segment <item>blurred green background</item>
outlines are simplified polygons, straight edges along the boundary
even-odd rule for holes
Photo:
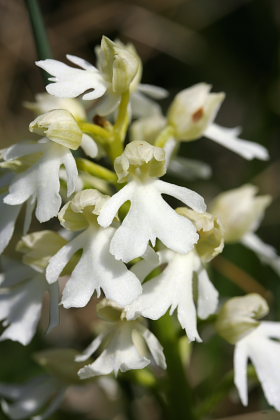
[[[280,251],[279,231],[280,155],[279,141],[280,137],[279,123],[280,105],[279,52],[280,0],[131,0],[123,1],[65,0],[44,0],[40,2],[52,49],[54,58],[64,61],[66,53],[78,55],[94,63],[94,48],[100,41],[102,34],[134,43],[144,63],[143,82],[165,87],[171,94],[162,104],[165,110],[174,94],[191,85],[202,81],[212,84],[214,92],[225,91],[226,97],[216,121],[226,127],[243,126],[242,137],[249,140],[260,142],[270,150],[271,158],[270,162],[246,161],[212,142],[202,139],[196,142],[183,144],[181,150],[182,155],[207,162],[212,167],[213,177],[208,181],[193,181],[185,185],[203,194],[208,202],[220,191],[237,187],[246,182],[255,183],[263,194],[271,194],[274,199],[259,230],[259,236]],[[1,147],[29,137],[28,125],[34,116],[21,105],[25,101],[32,101],[36,93],[44,90],[42,75],[34,63],[37,57],[24,0],[0,0],[0,75]],[[228,260],[242,269],[238,286],[234,280],[227,278],[215,264],[211,270],[212,278],[222,297],[240,295],[249,289],[247,273],[265,289],[270,291],[271,317],[280,322],[280,280],[270,268],[261,264],[252,252],[239,245],[226,246],[223,256]],[[203,335],[208,344],[196,345],[189,375],[194,385],[199,385],[197,400],[210,392],[212,388],[232,366],[232,348],[214,335],[207,327],[203,327]],[[0,345],[0,381],[20,381],[38,370],[29,357],[29,351],[18,344],[7,342]],[[54,338],[46,345],[51,346],[57,340],[61,346],[74,345],[76,339],[80,341],[80,348],[87,342],[89,333],[85,325],[89,310],[85,309],[82,316],[74,310],[66,323],[72,332],[58,340]],[[233,393],[233,398],[227,398],[210,416],[216,418],[266,408],[259,386],[251,394],[249,407],[244,410]],[[54,415],[53,419],[71,418],[122,419],[121,415],[116,416],[97,414],[93,411],[86,415],[81,410],[77,416],[64,412]],[[139,419],[160,419],[159,415],[151,402],[144,401]],[[44,348],[45,344],[40,334],[31,346],[34,351]],[[83,334],[78,336],[73,330],[84,325]],[[138,407],[145,395],[138,392]]]

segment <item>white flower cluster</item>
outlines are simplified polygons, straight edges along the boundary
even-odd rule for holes
[[[77,362],[77,380],[156,365],[166,369],[164,350],[145,319],[158,320],[170,309],[170,315],[176,310],[178,320],[189,341],[202,341],[196,320],[209,318],[218,309],[218,292],[208,276],[207,264],[223,250],[224,243],[239,241],[256,252],[260,259],[280,274],[280,260],[273,248],[263,243],[254,233],[271,198],[267,196],[255,197],[256,187],[249,185],[221,194],[213,201],[208,214],[203,198],[192,190],[159,179],[169,170],[202,175],[207,165],[176,158],[179,142],[196,140],[203,136],[211,139],[246,158],[268,159],[268,152],[262,145],[238,138],[239,130],[222,128],[213,122],[225,94],[210,93],[210,85],[201,83],[180,92],[172,102],[165,118],[154,100],[166,96],[165,90],[154,86],[141,85],[142,63],[133,46],[103,37],[100,47],[96,49],[97,67],[76,56],[66,56],[75,68],[51,59],[35,63],[51,75],[46,94],[37,95],[35,103],[26,105],[38,115],[30,125],[30,131],[41,136],[37,141],[22,142],[1,151],[0,206],[0,252],[3,253],[12,238],[19,214],[24,210],[23,235],[16,248],[23,258],[12,262],[5,256],[1,257],[3,272],[0,278],[0,317],[4,328],[0,340],[10,339],[27,345],[34,336],[41,316],[45,291],[49,296],[49,330],[59,324],[59,302],[65,308],[80,308],[86,306],[93,296],[102,297],[96,308],[103,329],[83,353],[72,357],[72,364]],[[280,338],[279,323],[250,321],[256,313],[255,309],[247,315],[243,311],[238,318],[234,309],[226,307],[218,315],[217,330],[236,345],[235,358],[236,382],[243,404],[247,404],[246,361],[249,356],[255,365],[268,402],[280,411],[279,343],[269,341],[267,337]],[[0,385],[0,394],[16,402],[3,404],[4,411],[12,418],[27,418],[48,402],[51,391],[58,395],[42,418],[51,413],[60,401],[69,382],[57,374],[45,379],[39,378],[14,392],[5,384]],[[40,223],[56,217],[60,223],[59,231],[44,230],[28,234],[34,213]],[[80,96],[86,101],[92,101],[93,123],[88,121]],[[33,393],[33,409],[26,409],[29,393]],[[105,157],[106,167],[95,162]],[[176,200],[185,206],[174,210]],[[254,307],[257,297],[249,295]],[[88,365],[84,362],[98,352]],[[130,121],[130,137],[125,146]]]

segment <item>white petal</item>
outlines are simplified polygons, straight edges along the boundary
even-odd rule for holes
[[[176,176],[184,180],[191,181],[195,179],[209,179],[212,173],[211,167],[207,164],[203,162],[197,160],[189,159],[179,156],[172,158],[168,166],[167,172]]]
[[[107,334],[99,334],[92,342],[83,352],[82,354],[76,356],[75,359],[76,362],[81,362],[86,361],[89,357],[90,359],[91,355],[95,353],[95,352],[100,346],[106,335]]]
[[[131,207],[121,226],[117,230],[111,242],[110,251],[117,259],[122,259],[125,263],[144,254],[146,250],[149,240],[150,240],[153,246],[157,237],[169,248],[180,253],[185,253],[191,250],[198,239],[198,235],[194,226],[189,220],[179,215],[165,202],[157,188],[159,181],[152,181],[146,184],[137,184],[132,182],[127,185],[134,192],[131,195]],[[100,217],[104,216],[103,211],[106,213],[110,204],[119,193],[118,193],[109,200],[101,211]],[[118,199],[118,208],[125,200],[120,204]]]
[[[146,327],[142,326],[141,330],[140,330],[144,339],[145,340],[154,360],[155,360],[156,364],[164,369],[166,369],[166,362],[165,357],[163,352],[163,348],[154,334],[151,333]]]
[[[32,195],[34,191],[35,187],[36,177],[36,171],[33,167],[28,170],[24,172],[17,175],[11,184],[9,188],[9,193],[4,199],[4,203],[11,205],[19,205],[23,203],[29,199]]]
[[[19,205],[9,206],[3,202],[5,195],[0,195],[0,211],[1,215],[0,220],[0,254],[2,253],[10,241],[14,232],[15,225],[21,206]]]
[[[62,390],[55,395],[56,396],[52,398],[51,402],[48,403],[47,408],[42,414],[34,416],[32,416],[31,420],[43,420],[47,418],[57,410],[60,406],[65,396],[66,388],[62,388]]]
[[[138,90],[143,93],[155,99],[162,99],[167,97],[169,93],[168,92],[166,89],[154,85],[146,84],[141,84],[138,86]]]
[[[260,331],[257,331],[257,335],[255,335],[253,340],[249,336],[247,340],[247,345],[249,356],[256,369],[257,375],[260,381],[266,398],[269,403],[279,411],[280,409],[280,366],[279,362],[280,348],[280,343],[264,338],[260,335]]]
[[[261,145],[257,143],[237,138],[236,133],[231,129],[224,128],[219,126],[215,124],[211,124],[204,133],[205,136],[219,144],[238,154],[246,159],[250,160],[254,158],[257,158],[261,160],[269,160],[269,154],[266,148]]]
[[[161,113],[161,109],[159,105],[153,100],[147,97],[143,94],[138,91],[135,91],[131,96],[131,101],[132,115],[136,118],[145,118],[150,117],[154,115],[160,115]]]
[[[208,274],[206,270],[202,268],[202,269],[198,271],[198,300],[197,304],[198,310],[198,315],[201,319],[205,319],[216,311],[218,303],[218,292],[209,279]]]
[[[52,284],[48,287],[50,303],[49,301],[49,323],[47,332],[50,332],[51,330],[59,325],[60,316],[59,311],[59,301],[60,295],[58,282]]]
[[[172,184],[159,180],[155,181],[155,186],[162,194],[166,194],[174,197],[181,201],[188,206],[194,210],[198,212],[206,212],[206,206],[204,200],[200,195],[193,191],[184,187],[179,186]]]
[[[38,153],[43,153],[45,149],[45,144],[35,143],[25,142],[21,142],[16,144],[15,144],[8,148],[4,154],[4,160],[12,160],[28,155]]]
[[[125,202],[130,200],[131,199],[131,195],[134,189],[134,183],[129,183],[118,192],[111,197],[108,201],[103,207],[97,220],[99,224],[103,227],[107,227],[111,224],[119,209]]]
[[[134,274],[128,270],[122,262],[116,261],[109,251],[109,243],[115,229],[111,228],[104,230],[94,231],[90,227],[87,231],[87,237],[83,246],[83,253],[80,260],[74,270],[64,289],[63,294],[62,303],[66,308],[73,307],[82,307],[86,305],[96,289],[98,297],[100,293],[101,288],[104,292],[106,297],[115,301],[121,305],[127,304],[134,300],[141,292],[141,284]]]
[[[87,237],[87,232],[83,232],[77,236],[69,243],[60,249],[54,256],[50,258],[49,263],[46,270],[46,279],[50,284],[55,282],[58,278],[62,271],[76,251],[83,248],[83,246]]]
[[[32,216],[35,208],[36,202],[36,198],[33,196],[32,196],[27,200],[26,205],[23,230],[23,235],[26,235],[30,227],[32,219]]]
[[[85,134],[83,134],[82,139],[81,147],[85,153],[86,154],[90,157],[92,158],[96,157],[98,152],[98,148],[96,143],[89,135]]]
[[[194,340],[201,341],[196,326],[196,311],[193,299],[193,290],[192,290],[194,262],[194,256],[192,252],[184,256],[174,254],[173,260],[166,268],[162,274],[150,280],[143,284],[143,292],[134,302],[126,307],[127,318],[132,319],[140,315],[154,320],[160,318],[170,308],[172,314],[177,307],[178,319],[181,325],[186,331],[188,338],[192,341]]]
[[[57,215],[62,201],[59,192],[60,189],[59,172],[61,164],[61,151],[65,147],[54,144],[40,161],[37,165],[34,175],[37,178],[33,181],[36,185],[34,193],[37,195],[37,204],[35,213],[38,220],[42,223]]]
[[[82,70],[68,66],[58,61],[50,59],[36,62],[37,65],[55,77],[49,79],[55,83],[48,84],[46,88],[47,92],[56,96],[66,98],[72,98],[76,97],[90,89],[91,91],[83,95],[83,99],[95,99],[101,96],[105,93],[106,89],[105,83],[102,76],[99,71],[84,60],[77,58],[79,57],[70,56],[71,61],[86,68]]]
[[[46,376],[42,376],[32,380],[23,387],[22,388],[22,392],[20,396],[18,401],[14,402],[13,404],[9,404],[5,401],[2,402],[2,408],[5,413],[11,418],[15,420],[23,419],[28,418],[37,412],[40,408],[44,406],[51,396],[56,390],[57,386],[56,382]]]
[[[123,372],[132,369],[141,369],[148,365],[150,361],[139,354],[132,341],[132,333],[130,325],[128,323],[124,323],[118,328],[112,336],[110,341],[105,349],[95,361],[95,362],[80,369],[78,373],[81,379],[85,379],[94,376],[108,374],[114,372],[116,375],[119,371]]]
[[[119,104],[121,98],[119,94],[116,94],[112,92],[105,94],[100,102],[95,108],[95,113],[99,115],[104,116],[108,115],[115,111],[115,110]]]
[[[241,400],[243,405],[247,406],[248,402],[247,378],[247,365],[248,355],[246,345],[241,341],[236,344],[234,352],[234,382],[238,390],[239,394]]]
[[[99,72],[95,66],[94,66],[86,60],[79,57],[73,55],[67,54],[66,56],[68,60],[74,64],[75,64],[85,70],[94,70],[98,73]]]
[[[275,338],[280,339],[280,322],[264,321],[262,321],[258,328],[258,331],[265,336]]]
[[[267,264],[280,276],[280,258],[277,253],[274,247],[263,242],[258,236],[253,233],[249,233],[244,235],[241,241],[243,244],[257,254],[257,255],[262,262]]]
[[[61,164],[62,162],[64,164],[67,176],[67,195],[68,197],[80,188],[78,188],[79,184],[78,171],[77,169],[76,162],[71,152],[65,148],[65,150],[61,160]]]
[[[19,342],[24,345],[28,344],[34,335],[39,321],[42,308],[42,301],[45,288],[42,279],[38,276],[18,286],[8,292],[0,294],[0,319],[4,321],[4,323],[7,327],[2,334],[0,340],[1,341],[8,339]]]
[[[0,286],[3,288],[8,288],[17,284],[29,278],[34,275],[34,271],[30,267],[18,262],[13,260],[9,258],[2,257],[1,262],[4,273],[2,274]]]

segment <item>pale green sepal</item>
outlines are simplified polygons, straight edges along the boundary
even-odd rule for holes
[[[40,135],[45,135],[49,139],[61,145],[71,149],[76,150],[81,145],[83,133],[80,128],[73,116],[70,112],[61,109],[59,110],[53,110],[39,116],[35,120],[31,122],[29,126],[29,130]]]
[[[139,57],[130,48],[119,42],[114,42],[105,36],[102,36],[101,48],[97,50],[98,62],[98,66],[102,72],[107,82],[111,83],[112,92],[120,94],[130,90],[130,85],[136,76],[138,76],[140,63]]]
[[[247,184],[237,188],[224,192],[218,195],[211,205],[211,212],[219,218],[222,224],[224,231],[224,236],[225,242],[233,242],[240,241],[246,233],[254,232],[258,227],[263,217],[266,208],[271,202],[271,196],[267,195],[260,196],[256,196],[257,192],[257,187],[253,185]]]
[[[133,141],[127,145],[122,155],[115,159],[114,165],[116,173],[117,173],[119,182],[123,182],[127,181],[130,175],[144,179],[147,177],[162,177],[166,172],[165,151],[161,148],[153,146],[145,141]]]
[[[29,265],[35,269],[42,271],[45,269],[48,264],[50,258],[58,252],[67,242],[63,237],[54,231],[45,230],[36,232],[23,236],[21,240],[17,243],[16,250],[21,253],[24,254],[22,258],[23,263]]]
[[[195,140],[201,137],[206,129],[213,121],[225,96],[225,93],[210,93],[211,86],[204,83],[200,83],[184,90],[177,94],[170,107],[167,116],[168,124],[174,127],[175,136],[178,141],[190,141]]]
[[[217,317],[216,328],[219,334],[226,340],[232,344],[236,344],[240,340],[260,325],[259,319],[263,318],[270,311],[267,302],[258,294],[253,293],[245,296],[233,298],[227,301],[221,309]]]
[[[38,364],[43,367],[45,371],[65,383],[71,384],[80,383],[80,380],[77,373],[79,369],[83,367],[84,363],[75,361],[75,359],[78,354],[77,350],[65,348],[67,349],[52,349],[46,350],[33,354],[33,357]]]
[[[199,235],[199,239],[196,245],[195,244],[196,250],[203,262],[208,262],[221,253],[224,247],[224,242],[223,229],[220,222],[218,218],[209,213],[199,213],[186,207],[181,207],[176,209],[177,213],[191,220],[195,225]]]
[[[58,215],[60,222],[65,228],[70,230],[75,231],[81,230],[87,228],[90,223],[97,223],[96,219],[99,214],[101,209],[105,203],[109,198],[109,196],[107,196],[94,189],[86,189],[75,194],[72,200],[67,203],[60,211]]]

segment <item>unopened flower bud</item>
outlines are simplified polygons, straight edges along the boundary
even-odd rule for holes
[[[23,257],[22,259],[23,263],[29,265],[33,268],[38,271],[43,271],[48,264],[50,258],[60,250],[67,242],[64,238],[54,231],[45,230],[36,232],[23,236],[21,240],[17,243],[16,250],[22,253]]]
[[[211,206],[211,212],[219,218],[222,224],[224,231],[224,237],[226,242],[235,242],[240,240],[247,233],[255,231],[258,227],[263,217],[265,209],[271,203],[271,197],[267,195],[256,197],[257,189],[255,186],[248,184],[236,189],[224,192],[218,195]]]
[[[123,93],[129,90],[131,84],[136,76],[139,69],[140,60],[136,53],[132,53],[131,49],[118,42],[114,42],[103,35],[101,43],[101,47],[97,49],[98,67],[101,71],[106,81],[111,84],[112,91],[115,93]]]
[[[269,311],[267,303],[260,295],[253,293],[242,297],[235,297],[226,302],[219,312],[216,327],[219,334],[225,339],[232,344],[236,343],[245,336],[261,324],[258,320],[264,317]]]
[[[189,141],[197,139],[202,136],[208,125],[212,123],[225,96],[224,93],[210,93],[211,86],[204,83],[200,83],[184,90],[177,94],[168,111],[168,123],[174,128],[175,136],[179,141]]]
[[[90,222],[96,222],[96,218],[100,213],[101,209],[109,197],[103,194],[96,190],[92,189],[86,189],[75,194],[72,200],[65,204],[58,214],[58,217],[62,226],[69,230],[76,231],[86,228]]]
[[[133,141],[127,145],[122,155],[115,159],[114,167],[119,179],[119,182],[123,182],[127,180],[130,175],[142,178],[148,177],[160,177],[164,175],[166,171],[165,154],[164,150],[161,148],[153,146],[144,141]]]
[[[181,215],[186,217],[194,223],[199,235],[199,240],[195,246],[198,253],[201,258],[204,262],[208,262],[220,253],[222,252],[224,245],[223,230],[218,218],[209,213],[199,213],[186,207],[180,207],[176,211]]]
[[[74,150],[78,149],[82,142],[83,134],[72,114],[65,110],[53,110],[39,116],[29,124],[29,129],[31,132],[46,136],[49,139],[61,145]]]

